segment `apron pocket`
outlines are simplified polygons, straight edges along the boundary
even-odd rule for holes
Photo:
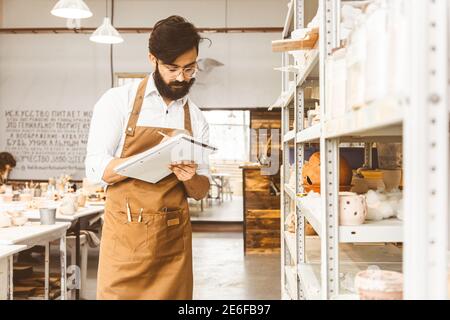
[[[179,256],[183,254],[185,249],[184,239],[185,227],[185,218],[182,210],[177,210],[157,213],[153,222],[154,223],[149,225],[149,233],[154,235],[155,243],[156,244],[155,253],[155,258],[170,258]]]
[[[152,256],[154,252],[152,246],[149,245],[148,221],[138,222],[136,221],[128,222],[126,213],[118,213],[114,215],[115,225],[113,237],[113,250],[115,259],[123,261],[128,261]]]

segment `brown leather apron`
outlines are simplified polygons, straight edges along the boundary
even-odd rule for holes
[[[153,184],[130,178],[108,187],[106,193],[105,220],[102,233],[98,274],[97,299],[192,299],[193,289],[192,258],[192,232],[185,187],[173,173],[157,183]],[[121,158],[128,157],[144,151],[159,144],[163,138],[157,131],[169,134],[175,129],[136,126],[139,116],[148,79],[148,76],[139,86],[127,127],[125,140]],[[184,128],[192,133],[190,113],[187,102],[184,107]],[[127,198],[131,209],[132,222],[128,222],[126,211]],[[140,208],[143,208],[142,222],[138,222]]]

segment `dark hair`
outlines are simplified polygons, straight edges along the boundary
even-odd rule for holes
[[[7,152],[1,152],[0,155],[0,172],[4,172],[6,168],[7,165],[11,165],[9,166],[14,167],[16,166],[16,161],[12,155],[13,154],[11,154]]]
[[[165,19],[158,21],[154,26],[149,39],[149,52],[153,55],[167,64],[173,63],[178,57],[193,48],[196,48],[198,54],[199,49],[199,44],[202,39],[194,25],[181,16],[173,15]]]

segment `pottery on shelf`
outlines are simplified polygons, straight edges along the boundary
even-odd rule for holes
[[[312,154],[308,162],[305,163],[302,169],[302,173],[303,181],[304,186],[311,186],[313,185],[320,186],[320,152],[315,152],[317,153]],[[352,172],[350,167],[347,161],[340,155],[339,182],[340,186],[349,186],[351,182],[352,176]]]
[[[383,180],[386,190],[386,191],[390,191],[394,189],[398,189],[400,187],[402,176],[402,170],[400,169],[396,169],[388,170],[382,169],[381,172],[382,172]]]
[[[361,195],[351,192],[339,192],[339,224],[343,226],[352,226],[359,225],[363,224],[367,216],[367,206],[365,196]]]
[[[359,194],[364,194],[368,192],[369,190],[369,186],[367,181],[363,178],[356,175],[354,175],[352,179],[352,184],[351,182],[352,187],[350,191]]]
[[[370,190],[383,190],[385,189],[385,185],[383,179],[383,172],[379,170],[378,170],[359,169],[358,172],[363,176],[367,183]]]
[[[359,272],[355,278],[355,288],[359,294],[361,300],[403,300],[403,275],[400,273],[392,271],[380,270],[372,269]]]

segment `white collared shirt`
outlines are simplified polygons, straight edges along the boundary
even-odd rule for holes
[[[86,176],[92,182],[105,184],[102,178],[106,167],[112,159],[120,157],[126,136],[125,132],[139,84],[138,82],[107,90],[95,105],[91,122],[85,162]],[[194,138],[198,139],[205,143],[209,143],[209,127],[200,109],[187,97],[174,101],[168,106],[160,95],[154,83],[153,74],[151,74],[148,81],[140,114],[138,119],[137,126],[158,127],[167,128],[184,129],[184,105],[188,100],[191,117],[191,124]],[[196,172],[200,175],[209,176],[209,168],[207,164],[201,164]]]

